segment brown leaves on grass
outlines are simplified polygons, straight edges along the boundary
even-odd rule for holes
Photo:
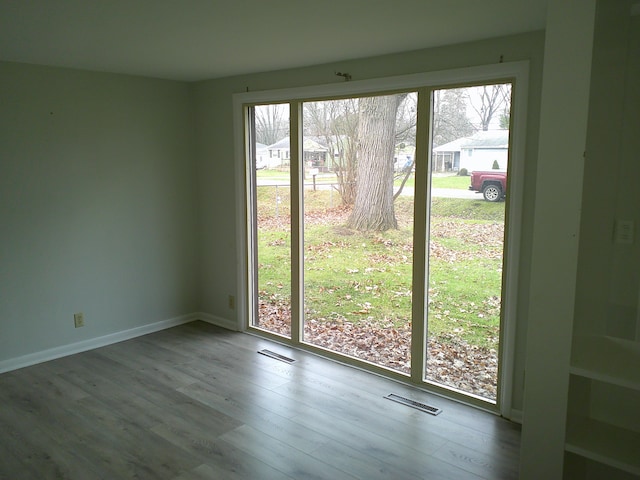
[[[304,340],[308,343],[408,374],[410,370],[411,328],[409,324],[400,327],[371,318],[365,303],[354,314],[359,318],[353,322],[338,318],[314,318],[309,311],[304,326]],[[455,331],[428,339],[427,380],[489,399],[496,399],[498,363],[497,351],[491,348],[472,345],[457,336]],[[479,224],[439,219],[430,225],[430,256],[450,263],[475,259],[499,259],[502,255],[504,231],[502,224]],[[289,299],[279,294],[268,295],[260,291],[259,316],[260,328],[285,336],[290,336],[291,311]],[[305,213],[305,224],[310,225],[333,225],[335,233],[345,236],[354,234],[344,224],[350,212],[350,208],[341,206],[321,211]],[[409,261],[412,255],[412,245],[403,243],[395,244],[390,239],[372,239],[379,242],[390,248],[385,253],[377,252],[370,255],[371,264],[380,267]],[[290,218],[284,214],[277,217],[260,217],[259,227],[264,228],[289,230]],[[305,246],[305,254],[311,256],[322,256],[330,254],[330,249],[344,247],[328,241],[318,245]],[[465,243],[473,244],[479,249],[462,251],[448,247],[439,239],[456,238]],[[500,312],[500,297],[483,300],[484,307],[489,311]]]
[[[439,383],[492,400],[496,400],[496,393],[498,366],[498,358],[496,349],[485,348],[471,345],[452,334],[442,334],[437,339],[429,338],[429,358],[427,362],[427,379]]]
[[[304,220],[306,225],[337,225],[345,223],[346,220],[351,211],[351,207],[342,205],[319,211],[308,211],[304,213]],[[259,215],[258,222],[258,227],[268,229],[277,229],[285,231],[289,230],[291,222],[291,218],[289,214],[276,215]]]
[[[459,261],[478,259],[502,259],[503,247],[504,226],[500,224],[478,224],[444,221],[439,221],[432,224],[430,232],[431,239],[430,246],[430,256],[451,263]],[[456,238],[480,248],[474,251],[462,251],[446,247],[437,240],[443,238]]]
[[[465,240],[465,242],[486,247],[492,247],[502,249],[504,237],[504,228],[503,224],[497,223],[467,223],[456,221],[450,221],[440,220],[432,223],[430,234],[432,238],[460,238]]]
[[[305,342],[398,371],[406,374],[410,374],[411,342],[411,327],[409,323],[398,328],[391,323],[382,324],[369,318],[362,318],[355,323],[340,319],[311,318],[305,321],[304,330],[304,338]],[[436,338],[430,338],[428,343],[427,380],[435,382],[489,399],[496,399],[498,360],[496,350],[471,345],[452,334],[443,334]],[[280,296],[272,295],[268,298],[260,298],[259,309],[260,328],[285,336],[290,336],[291,309],[288,300]]]

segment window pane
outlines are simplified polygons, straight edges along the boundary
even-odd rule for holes
[[[429,240],[428,317],[428,342],[426,353],[426,380],[493,401],[497,395],[498,357],[501,311],[503,250],[506,184],[508,157],[511,84],[500,84],[474,87],[435,90],[433,106],[433,132]],[[483,176],[475,191],[470,190],[471,178]]]
[[[404,373],[410,374],[414,162],[415,152],[416,93],[304,103],[303,153],[304,163],[304,341],[325,348]]]
[[[291,222],[290,205],[291,191],[289,143],[289,104],[258,105],[254,109],[255,133],[253,137],[255,184],[255,230],[254,235],[256,263],[257,315],[253,317],[253,326],[275,333],[290,337],[291,325]]]

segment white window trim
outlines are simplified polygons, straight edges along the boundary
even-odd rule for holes
[[[233,95],[236,198],[236,226],[238,277],[237,282],[237,330],[242,331],[247,329],[248,309],[248,283],[247,202],[245,179],[250,167],[245,163],[246,147],[244,139],[245,123],[244,105],[255,103],[274,103],[313,98],[332,97],[431,87],[501,81],[513,81],[514,89],[511,118],[513,127],[510,134],[511,151],[509,183],[508,240],[504,250],[505,272],[505,290],[508,294],[503,300],[503,316],[501,336],[502,345],[498,399],[499,413],[509,419],[517,416],[512,407],[513,390],[517,303],[521,233],[521,216],[523,200],[524,168],[529,70],[529,61],[520,61],[406,75],[320,85],[240,93]]]

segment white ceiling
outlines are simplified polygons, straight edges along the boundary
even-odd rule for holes
[[[475,40],[522,32],[545,29],[547,0],[316,0],[124,0],[0,0],[0,60],[23,62],[191,81],[325,63]]]

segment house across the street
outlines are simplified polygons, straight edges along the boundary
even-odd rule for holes
[[[271,168],[288,167],[290,163],[290,140],[288,136],[271,145],[258,147],[260,146],[256,145],[256,164],[257,168]],[[330,166],[328,163],[328,149],[312,139],[305,137],[303,141],[303,158],[305,165],[309,167],[318,168],[324,172]]]
[[[494,162],[497,162],[498,170],[506,171],[507,167],[508,157],[509,131],[505,129],[496,130],[480,131],[471,136],[458,139],[433,149],[433,160],[434,170],[439,172],[458,171],[463,168],[470,172],[474,170],[490,170],[494,168]]]

